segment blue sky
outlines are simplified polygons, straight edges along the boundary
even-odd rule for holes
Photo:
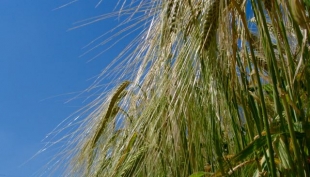
[[[86,104],[83,97],[75,99],[67,104],[66,101],[72,98],[92,84],[96,75],[121,51],[121,47],[126,45],[126,40],[94,60],[87,62],[102,50],[104,46],[95,50],[84,56],[78,57],[88,50],[82,47],[117,24],[117,20],[112,19],[69,31],[68,29],[74,27],[73,23],[91,17],[112,11],[117,1],[113,0],[106,0],[99,7],[95,8],[99,0],[80,0],[71,5],[61,9],[52,10],[70,1],[60,0],[0,0],[0,7],[0,132],[0,177],[26,177],[31,176],[45,164],[54,154],[53,150],[44,153],[28,161],[38,151],[45,145],[41,140],[58,125],[61,121]]]

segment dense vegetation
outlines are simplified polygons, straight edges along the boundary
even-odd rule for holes
[[[310,46],[308,38],[310,30],[309,11],[309,0],[187,0],[134,0],[130,2],[125,2],[120,14],[129,15],[127,28],[141,23],[148,26],[132,45],[136,50],[129,49],[130,55],[118,65],[118,71],[124,70],[122,74],[117,74],[118,87],[98,99],[92,105],[98,108],[83,121],[73,136],[74,140],[67,150],[73,157],[67,171],[68,176],[133,176],[141,177],[150,176],[230,176],[310,176],[309,165],[310,134],[309,130],[310,104],[308,97],[310,93]]]

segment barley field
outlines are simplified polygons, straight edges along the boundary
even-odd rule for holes
[[[125,4],[119,11],[110,15],[130,15],[126,21],[130,24],[124,27],[124,33],[138,27],[134,24],[144,24],[142,32],[122,55],[126,57],[114,67],[103,71],[116,76],[113,89],[95,100],[95,109],[80,125],[73,134],[73,139],[63,153],[72,158],[65,173],[66,176],[108,176],[140,177],[153,176],[159,177],[172,176],[176,177],[229,176],[247,177],[252,176],[310,176],[309,166],[310,162],[310,130],[309,123],[310,67],[309,16],[310,0],[150,0],[128,1],[118,1]]]

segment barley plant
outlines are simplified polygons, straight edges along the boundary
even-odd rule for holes
[[[103,75],[113,73],[115,88],[99,97],[90,105],[93,111],[87,118],[80,122],[79,127],[68,136],[71,140],[62,155],[71,159],[65,172],[66,176],[141,177],[151,176],[162,177],[169,176],[173,177],[232,176],[240,177],[257,176],[310,176],[310,123],[310,102],[308,98],[310,94],[310,42],[308,38],[310,30],[309,16],[310,0],[134,0],[130,2],[120,0],[121,8],[115,15],[128,15],[120,32],[138,29],[143,31],[125,52],[120,55],[122,60],[111,65],[115,67],[105,70]],[[100,20],[107,16],[102,16],[92,21]]]

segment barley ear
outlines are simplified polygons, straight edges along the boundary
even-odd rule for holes
[[[215,35],[218,25],[219,13],[219,9],[220,1],[218,0],[210,0],[206,2],[205,5],[203,13],[203,18],[204,20],[203,25],[203,29],[202,38],[201,38],[203,41],[202,45],[205,50],[207,50],[209,47],[212,40]]]

